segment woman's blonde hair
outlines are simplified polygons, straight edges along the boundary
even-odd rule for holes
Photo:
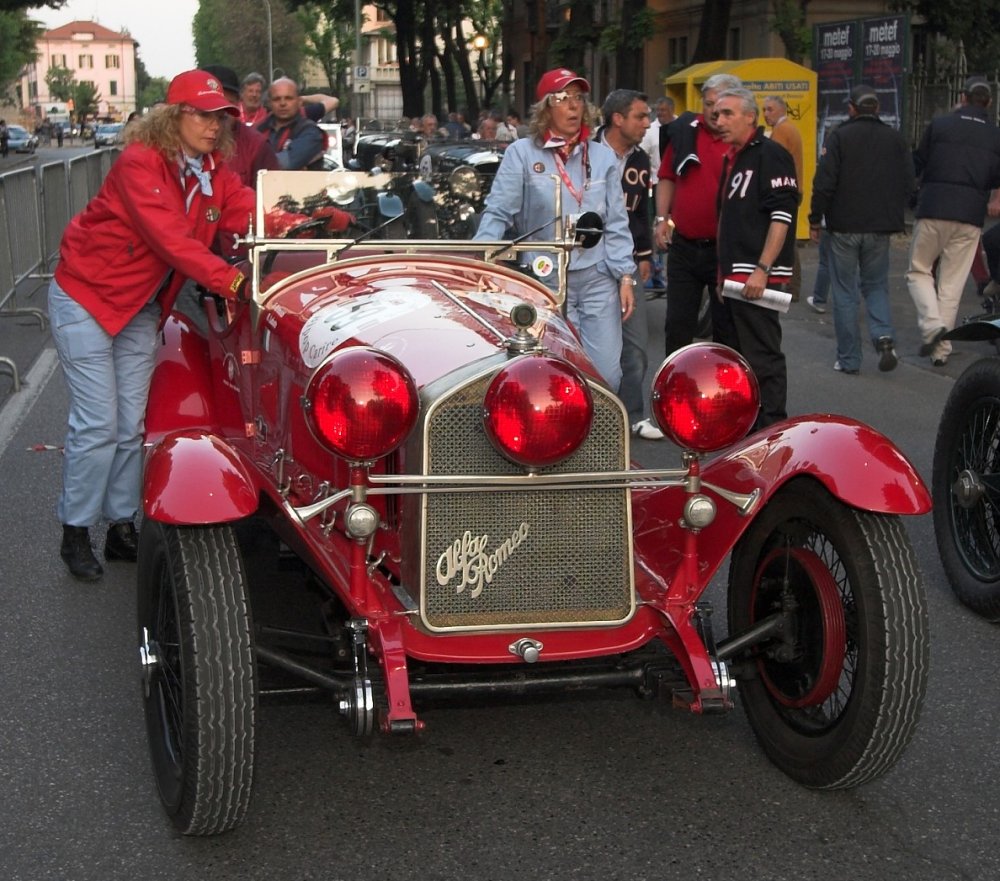
[[[545,133],[551,126],[551,110],[548,99],[547,95],[531,106],[528,127],[530,136],[539,142]],[[592,129],[595,116],[596,109],[587,98],[583,104],[582,125]]]
[[[183,148],[179,132],[179,122],[182,111],[181,105],[172,104],[155,107],[146,114],[137,118],[127,126],[124,132],[125,145],[135,142],[154,149],[171,158],[181,152]],[[228,120],[223,120],[216,143],[216,149],[224,159],[230,158],[234,150],[234,140],[232,132],[232,123]]]

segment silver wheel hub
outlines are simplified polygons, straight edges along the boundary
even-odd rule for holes
[[[961,472],[952,487],[952,492],[956,502],[961,508],[970,509],[978,505],[985,492],[985,488],[978,474],[967,468]]]

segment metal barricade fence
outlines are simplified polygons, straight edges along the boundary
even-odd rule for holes
[[[21,168],[0,174],[0,219],[4,226],[0,239],[0,317],[29,316],[37,319],[42,330],[48,325],[44,310],[18,305],[18,297],[31,296],[51,275],[63,230],[71,218],[82,209],[98,190],[119,150],[101,150],[63,161]],[[0,353],[0,370],[12,374],[15,392],[21,385],[15,360]]]

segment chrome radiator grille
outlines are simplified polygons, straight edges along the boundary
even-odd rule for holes
[[[430,494],[422,498],[421,537],[424,552],[421,576],[421,613],[424,624],[434,630],[523,627],[530,625],[565,627],[627,620],[634,610],[630,528],[630,501],[627,489],[615,488],[530,491],[502,491],[486,488],[482,492]],[[428,475],[508,475],[524,473],[492,448],[482,426],[482,401],[491,376],[475,380],[438,403],[429,415],[425,432]],[[547,471],[578,473],[626,469],[627,430],[625,417],[618,400],[594,387],[595,415],[590,435],[575,454]]]

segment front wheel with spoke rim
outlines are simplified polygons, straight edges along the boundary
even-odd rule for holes
[[[1000,358],[991,357],[975,362],[961,375],[951,392],[944,408],[935,444],[932,485],[935,534],[943,567],[954,593],[962,603],[992,621],[1000,621]]]
[[[860,511],[843,504],[810,479],[802,478],[781,488],[760,513],[733,551],[728,590],[729,635],[735,636],[776,615],[785,624],[780,634],[738,659],[740,698],[754,733],[771,761],[797,782],[818,789],[846,788],[862,784],[885,772],[897,761],[914,733],[926,685],[929,642],[925,601],[913,551],[899,518]]]
[[[157,788],[165,810],[182,834],[207,835],[228,831],[241,822],[248,808],[253,780],[257,686],[244,567],[233,530],[230,526],[175,527],[146,519],[141,530],[138,561],[138,619],[144,707],[150,751]]]

